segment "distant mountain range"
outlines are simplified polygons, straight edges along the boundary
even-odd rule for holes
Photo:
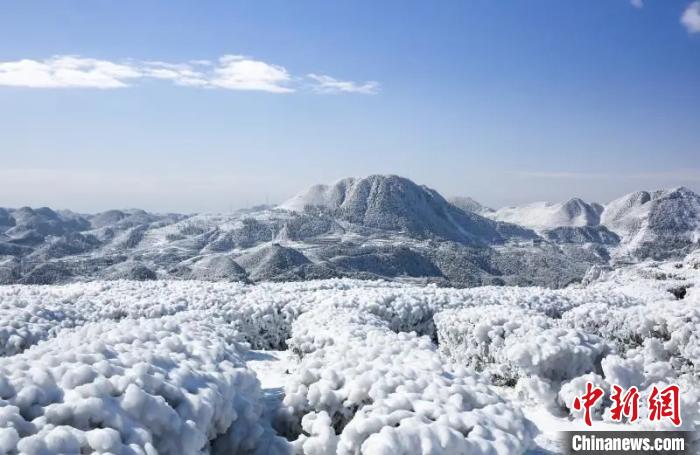
[[[700,246],[700,197],[687,188],[633,193],[604,205],[585,202],[576,198],[563,203],[539,203],[493,210],[465,196],[448,201],[435,191],[401,177],[376,175],[365,178],[347,178],[330,185],[316,185],[276,207],[259,207],[225,215],[152,214],[141,210],[114,210],[92,215],[40,208],[0,209],[0,283],[44,284],[97,279],[192,279],[222,281],[299,280],[348,276],[357,278],[409,280],[459,286],[493,284],[563,286],[581,279],[591,266],[614,266],[620,262],[681,257]]]
[[[561,203],[542,202],[521,206],[504,208],[483,214],[493,219],[521,225],[535,230],[542,236],[551,240],[559,239],[563,233],[582,235],[587,238],[598,237],[600,242],[620,246],[613,251],[618,259],[636,260],[648,258],[661,259],[682,255],[697,247],[700,240],[700,196],[686,188],[680,187],[675,189],[659,190],[652,193],[644,191],[628,194],[605,205],[585,202],[577,198]]]

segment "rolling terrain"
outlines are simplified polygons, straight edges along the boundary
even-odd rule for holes
[[[434,190],[397,176],[376,175],[365,178],[347,178],[330,185],[316,185],[277,206],[263,206],[227,214],[154,214],[139,210],[112,210],[96,214],[80,214],[69,211],[27,207],[0,209],[0,283],[51,284],[99,279],[191,279],[215,281],[292,281],[341,277],[365,279],[379,278],[455,286],[502,285],[537,285],[558,288],[581,280],[591,267],[608,267],[651,259],[678,259],[698,247],[700,240],[700,196],[685,188],[633,193],[604,205],[575,199],[562,203],[538,203],[492,210],[469,198],[457,198],[451,203]]]

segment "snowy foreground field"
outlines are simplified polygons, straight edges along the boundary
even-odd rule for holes
[[[587,285],[560,290],[506,287],[455,289],[382,282],[335,280],[252,285],[182,281],[80,283],[57,286],[0,286],[0,453],[75,453],[156,454],[232,453],[377,454],[442,453],[455,454],[543,454],[560,452],[557,430],[584,429],[580,413],[572,409],[573,397],[582,393],[587,380],[609,392],[612,385],[637,386],[644,398],[653,386],[680,385],[683,428],[692,430],[699,423],[700,365],[700,256],[679,262],[647,263],[619,270],[589,274]],[[605,402],[593,412],[597,428],[622,428],[612,422]],[[640,420],[627,428],[668,428],[671,423]]]

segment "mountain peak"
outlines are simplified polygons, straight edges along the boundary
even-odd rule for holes
[[[686,253],[698,245],[698,232],[700,232],[700,196],[688,188],[680,187],[658,190],[652,193],[641,191],[628,194],[607,204],[601,218],[601,223],[625,239],[625,248],[618,253],[622,255],[660,259],[674,255]]]
[[[315,185],[282,204],[278,208],[299,212],[310,206],[321,207],[330,211],[339,219],[366,227],[385,230],[401,231],[414,236],[424,237],[435,236],[457,241],[471,243],[482,243],[499,242],[503,240],[499,225],[474,213],[462,211],[446,201],[438,192],[423,185],[418,185],[409,179],[394,175],[373,175],[363,178],[348,178],[340,180],[331,185]]]
[[[538,202],[521,206],[506,207],[486,215],[494,219],[517,224],[534,229],[541,230],[553,229],[560,227],[578,227],[595,226],[599,224],[601,213],[603,209],[599,204],[586,202],[579,198],[573,198],[561,203]]]
[[[373,187],[379,185],[399,185],[404,184],[417,186],[408,179],[394,175],[382,175],[376,174],[362,178],[352,177],[348,177],[338,180],[331,184],[316,184],[301,192],[279,205],[277,208],[291,211],[302,212],[309,206],[320,207],[332,210],[337,209],[342,206],[348,196],[368,186]]]
[[[481,215],[488,213],[494,212],[495,211],[491,208],[483,205],[474,199],[470,197],[466,196],[457,196],[449,199],[450,203],[464,211],[469,212],[475,213]]]

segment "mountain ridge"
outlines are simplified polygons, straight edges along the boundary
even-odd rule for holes
[[[453,286],[476,286],[486,284],[539,285],[558,288],[581,279],[590,267],[614,266],[616,262],[633,262],[649,259],[679,258],[700,246],[700,196],[686,188],[630,193],[603,206],[574,198],[563,203],[529,205],[545,215],[534,220],[548,222],[535,231],[519,225],[492,219],[499,211],[489,211],[472,199],[458,208],[436,191],[396,175],[344,179],[329,185],[316,185],[276,207],[260,207],[229,214],[156,214],[137,209],[106,211],[91,215],[47,208],[0,209],[0,283],[51,283],[100,279],[196,279],[223,281],[297,280],[338,277],[415,280]]]

